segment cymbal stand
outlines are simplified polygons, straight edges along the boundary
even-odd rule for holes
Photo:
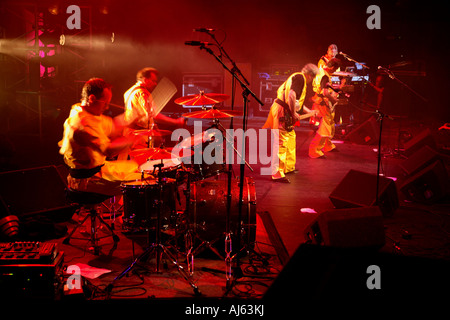
[[[228,292],[232,289],[233,283],[233,277],[238,278],[242,276],[242,271],[240,267],[240,254],[245,248],[240,249],[241,229],[240,225],[242,217],[243,195],[243,189],[245,166],[245,161],[240,161],[239,199],[238,234],[238,238],[237,243],[238,247],[237,254],[231,257],[232,249],[232,243],[229,221],[229,212],[227,218],[227,229],[225,245],[226,255],[227,253],[226,262],[226,287]],[[231,59],[227,56],[234,66],[234,71],[230,70],[225,64],[220,57],[219,57],[209,48],[207,48],[203,43],[199,48],[207,51],[209,53],[223,66],[223,68],[229,72],[231,76],[239,82],[242,88],[243,108],[243,132],[245,133],[246,129],[248,105],[248,98],[250,94],[260,105],[264,105],[258,97],[251,91],[247,85],[248,81],[240,79],[237,74],[239,70]],[[242,146],[243,150],[242,155],[245,154],[245,134],[243,134]],[[234,260],[236,263],[233,273],[231,265]],[[221,53],[225,50],[218,44]],[[229,192],[231,189],[231,181],[229,181]],[[228,206],[232,200],[228,197]],[[227,196],[231,197],[230,192]],[[247,247],[247,251],[251,250]],[[241,73],[242,78],[245,78]]]
[[[182,266],[178,263],[176,259],[166,246],[161,243],[161,223],[162,203],[163,183],[161,169],[165,164],[161,163],[154,166],[159,168],[158,173],[158,178],[159,194],[157,216],[156,238],[155,243],[152,244],[110,283],[105,289],[109,295],[115,283],[131,271],[137,263],[143,260],[148,260],[148,258],[153,251],[156,251],[156,272],[159,273],[160,271],[160,262],[165,254],[177,268],[179,272],[190,285],[193,289],[195,295],[200,295],[200,292],[198,288],[193,282]],[[148,197],[146,197],[146,208],[148,213],[149,206],[148,201]],[[150,227],[148,233],[149,243],[150,241]]]

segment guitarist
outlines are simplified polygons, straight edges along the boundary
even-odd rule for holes
[[[340,59],[333,58],[324,67],[320,69],[319,73],[313,81],[313,89],[315,93],[312,99],[313,101],[313,110],[318,111],[320,119],[320,124],[315,136],[312,140],[309,147],[309,156],[312,158],[326,158],[324,152],[337,151],[336,147],[331,140],[334,136],[335,132],[335,123],[334,119],[335,113],[335,106],[338,100],[338,89],[332,87],[331,79],[331,75],[339,69],[340,65]]]
[[[278,130],[279,139],[273,143],[278,143],[277,161],[272,161],[272,181],[287,183],[291,183],[285,175],[289,173],[295,173],[296,155],[296,136],[293,125],[302,118],[298,113],[303,110],[309,113],[312,111],[303,106],[307,90],[307,87],[317,75],[319,70],[314,64],[306,64],[301,72],[292,74],[277,90],[277,97],[271,107],[267,120],[263,127]]]

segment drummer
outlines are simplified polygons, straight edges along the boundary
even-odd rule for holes
[[[181,127],[185,125],[186,121],[183,117],[176,119],[171,118],[159,113],[155,113],[156,108],[152,95],[152,91],[156,88],[159,78],[159,72],[156,68],[147,67],[138,71],[136,77],[136,83],[124,93],[124,100],[125,106],[124,119],[128,126],[127,132],[131,131],[146,129],[156,129],[156,124],[162,124],[177,127]],[[144,137],[136,148],[148,148],[159,147],[153,140],[151,134],[147,137]],[[124,158],[123,153],[120,158]]]
[[[121,195],[121,182],[139,178],[138,164],[134,161],[106,161],[107,157],[112,157],[124,150],[132,147],[138,142],[138,138],[134,135],[123,136],[123,114],[113,119],[103,114],[107,110],[112,96],[111,85],[99,78],[92,78],[85,83],[82,89],[82,101],[72,106],[69,117],[65,120],[63,138],[59,144],[60,148],[59,152],[63,155],[64,161],[69,168],[69,174],[67,178],[69,188],[79,191],[91,192],[113,196]]]

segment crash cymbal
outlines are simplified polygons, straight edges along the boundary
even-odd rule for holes
[[[353,73],[347,72],[337,71],[339,72],[335,72],[331,75],[336,76],[350,77],[354,77],[358,75]]]
[[[243,115],[242,114],[242,112],[233,110],[220,110],[215,108],[211,108],[213,109],[192,112],[183,114],[182,116],[188,118],[194,118],[205,119],[203,118],[209,119],[226,118]]]
[[[168,130],[148,129],[150,130],[145,129],[143,130],[135,130],[134,129],[133,134],[138,135],[149,136],[156,137],[160,137],[170,135],[172,132]]]
[[[199,94],[193,95],[189,95],[176,99],[174,102],[180,105],[193,106],[200,106],[216,104],[226,100],[229,98],[229,95],[224,94],[212,93],[204,93],[202,90]]]

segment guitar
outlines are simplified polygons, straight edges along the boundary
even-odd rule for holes
[[[287,131],[292,131],[294,128],[294,126],[299,126],[299,120],[301,120],[315,116],[317,114],[314,112],[309,113],[305,114],[301,114],[297,111],[295,112],[300,115],[300,119],[299,119],[294,122],[293,116],[292,118],[289,108],[289,105],[283,101],[277,98],[275,102],[279,104],[283,107],[285,111],[284,113],[284,117],[281,117],[279,121],[284,122],[284,126]]]
[[[305,114],[301,114],[298,112],[300,119],[296,120],[294,124],[293,119],[293,118],[290,114],[290,112],[285,112],[285,116],[279,119],[282,121],[284,121],[285,129],[288,131],[292,131],[294,128],[295,127],[300,125],[299,121],[305,119],[315,116],[316,116],[316,113],[313,112]]]

